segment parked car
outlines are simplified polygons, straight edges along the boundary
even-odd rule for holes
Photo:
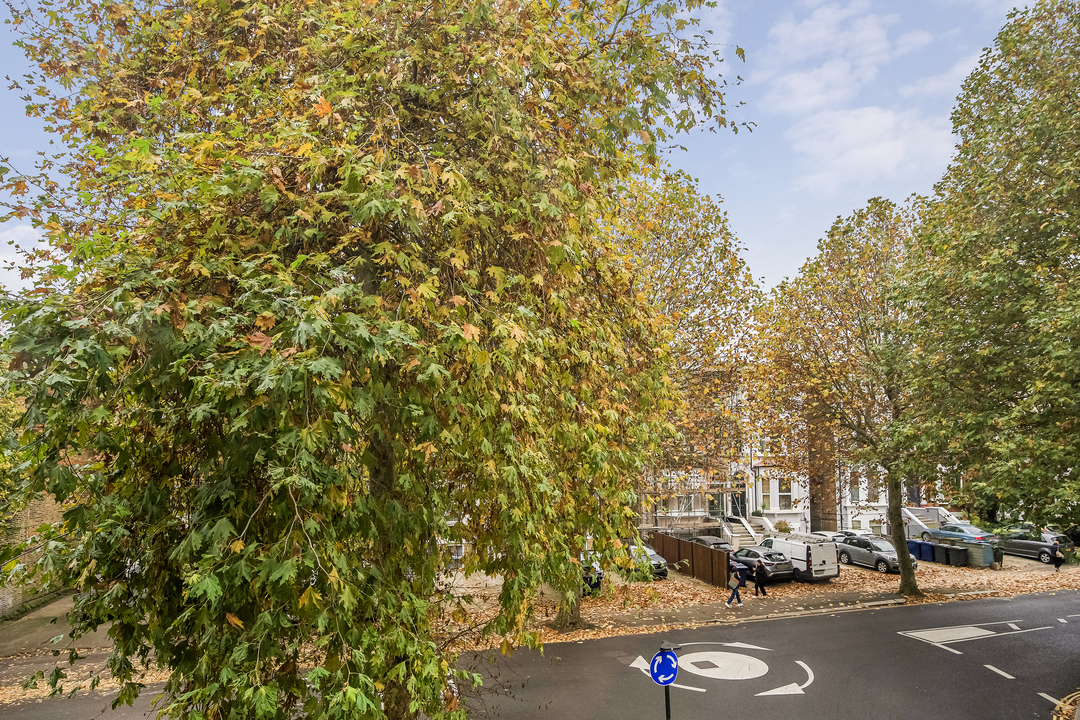
[[[1057,542],[1062,552],[1068,554],[1075,552],[1075,545],[1067,536],[1047,530],[1037,531],[1033,529],[1026,530],[1002,531],[1000,535],[1000,546],[1005,553],[1038,559],[1042,563],[1051,563],[1053,559],[1053,544]]]
[[[761,546],[754,546],[737,550],[733,556],[737,562],[747,566],[753,573],[759,563],[764,566],[766,577],[771,580],[790,579],[794,578],[794,568],[792,563],[783,553],[774,551],[770,548]]]
[[[588,595],[595,591],[600,590],[604,575],[604,571],[600,566],[598,558],[594,555],[586,553],[581,556],[581,564],[583,576],[583,594]]]
[[[856,564],[874,568],[883,573],[899,571],[899,562],[897,552],[891,542],[875,537],[861,537],[855,536],[846,538],[838,547],[840,562],[844,564]],[[915,557],[911,555],[913,567],[917,568],[917,562]]]
[[[821,538],[824,540],[836,543],[841,542],[847,535],[839,532],[823,531],[816,531],[809,534],[812,536]]]
[[[635,543],[630,545],[631,555],[635,562],[643,566],[647,564],[651,565],[654,579],[666,579],[668,576],[668,569],[666,560],[656,552],[650,545],[642,543],[639,544]]]
[[[712,549],[721,550],[730,553],[734,552],[731,545],[720,537],[711,535],[701,535],[690,539],[690,542],[703,545]]]
[[[847,537],[869,537],[873,535],[869,530],[859,530],[845,529],[836,531],[837,534]]]
[[[947,524],[935,529],[931,528],[922,532],[921,536],[923,541],[928,542],[935,540],[946,539],[964,540],[971,542],[990,542],[996,539],[995,535],[973,525],[964,523],[965,524]]]

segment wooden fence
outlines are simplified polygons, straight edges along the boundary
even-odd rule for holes
[[[643,537],[668,563],[680,572],[718,587],[726,587],[728,580],[728,552],[711,549],[703,545],[686,541],[664,533],[652,532]]]

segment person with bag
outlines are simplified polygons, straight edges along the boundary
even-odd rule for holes
[[[1060,568],[1065,559],[1065,555],[1060,547],[1059,542],[1055,540],[1052,547],[1052,554],[1055,570],[1055,572],[1060,572]]]
[[[767,597],[767,594],[765,586],[768,579],[764,565],[762,562],[758,562],[755,567],[753,575],[755,584],[755,597],[759,595]]]
[[[729,574],[728,587],[732,590],[731,595],[725,605],[726,607],[730,608],[732,601],[737,601],[738,606],[742,607],[741,597],[739,593],[739,588],[743,581],[737,567],[734,563],[729,563]]]

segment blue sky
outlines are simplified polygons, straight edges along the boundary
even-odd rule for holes
[[[756,123],[753,132],[700,132],[679,139],[688,151],[675,151],[670,162],[698,179],[704,192],[722,197],[732,228],[745,246],[750,269],[767,287],[795,274],[836,217],[849,215],[871,197],[882,196],[901,201],[912,193],[928,193],[947,166],[953,147],[949,114],[962,82],[1004,22],[1013,2],[1000,0],[827,1],[722,0],[717,8],[702,11],[703,21],[717,42],[730,44],[721,71],[729,80],[740,74],[745,81],[730,92],[731,119]],[[29,169],[37,151],[46,148],[48,140],[24,114],[17,92],[4,91],[0,106],[0,154]],[[17,76],[25,65],[6,25],[0,29],[0,67],[5,75]],[[0,260],[15,257],[8,242],[31,243],[35,237],[29,226],[9,223],[0,227]],[[746,49],[746,63],[735,58],[735,44]],[[0,281],[10,286],[18,281],[0,270]]]

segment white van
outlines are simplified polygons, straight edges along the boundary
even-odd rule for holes
[[[839,567],[836,544],[823,538],[799,534],[787,534],[764,539],[760,545],[785,554],[792,562],[796,578],[803,581],[832,579],[839,576]]]

